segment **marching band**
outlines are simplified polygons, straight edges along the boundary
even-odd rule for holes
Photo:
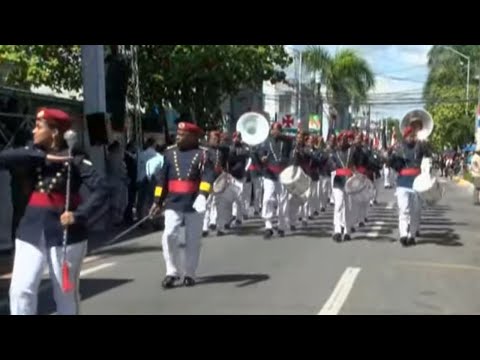
[[[429,168],[430,152],[426,142],[433,129],[433,121],[427,112],[416,110],[406,116],[402,122],[403,142],[382,153],[372,148],[369,138],[357,130],[346,130],[328,139],[300,130],[295,138],[283,135],[281,123],[270,124],[261,114],[248,113],[240,118],[230,145],[228,135],[212,130],[208,135],[208,143],[205,147],[200,145],[203,129],[186,121],[178,123],[177,144],[166,149],[162,166],[155,176],[154,203],[148,215],[153,216],[164,210],[165,224],[162,243],[166,272],[162,285],[166,290],[174,287],[181,279],[184,286],[190,287],[196,284],[196,273],[199,262],[202,237],[209,236],[209,230],[217,230],[217,236],[224,235],[233,226],[242,226],[244,220],[252,216],[261,216],[265,224],[264,239],[272,239],[275,233],[284,238],[287,229],[296,233],[299,220],[303,228],[308,226],[308,221],[326,211],[328,204],[333,205],[333,240],[337,242],[350,241],[352,233],[369,221],[368,208],[375,205],[382,168],[385,188],[392,187],[392,172],[397,173],[396,187],[399,215],[399,235],[402,246],[414,245],[420,230],[421,209],[438,201],[444,195]],[[78,288],[80,268],[86,249],[85,225],[89,214],[94,213],[105,197],[105,185],[84,155],[70,152],[63,136],[72,124],[69,115],[54,109],[44,109],[38,113],[34,134],[35,144],[31,147],[0,152],[0,168],[27,167],[35,178],[28,207],[17,233],[15,260],[10,294],[12,314],[32,314],[36,312],[37,295],[44,264],[48,261],[55,285],[54,292],[59,314],[78,314]],[[83,184],[91,190],[90,197],[82,202],[78,197],[78,187]],[[185,226],[184,262],[180,258],[180,229]]]
[[[383,152],[374,148],[368,136],[357,130],[344,130],[336,136],[332,135],[327,142],[320,136],[299,129],[295,138],[283,135],[281,123],[272,123],[266,133],[264,122],[268,121],[259,114],[249,113],[240,119],[233,137],[234,141],[229,150],[222,152],[222,161],[227,166],[218,171],[213,187],[219,189],[210,195],[208,204],[211,208],[204,221],[204,236],[208,235],[207,224],[218,224],[218,235],[223,235],[231,225],[242,226],[242,220],[247,218],[251,207],[256,215],[260,214],[265,223],[264,239],[272,239],[275,229],[278,237],[284,237],[287,230],[296,232],[300,221],[302,227],[308,227],[308,221],[326,210],[327,204],[333,205],[333,241],[340,242],[350,240],[357,227],[362,228],[370,221],[368,213],[370,207],[377,205],[377,196],[383,172],[385,189],[392,188],[395,181],[399,213],[399,231],[400,243],[404,246],[415,245],[415,237],[419,235],[419,227],[422,207],[433,204],[443,196],[438,190],[439,186],[431,173],[431,167],[422,165],[430,156],[426,140],[434,128],[430,115],[422,110],[416,110],[407,114],[402,123],[403,141]],[[252,135],[251,126],[252,116],[256,124]],[[210,152],[217,146],[210,141]],[[247,134],[248,139],[242,141],[242,133]],[[223,137],[218,132],[214,132],[218,138]]]

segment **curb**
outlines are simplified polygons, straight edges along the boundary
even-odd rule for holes
[[[473,189],[473,184],[470,182],[460,177],[453,177],[453,181],[458,185],[464,187]]]

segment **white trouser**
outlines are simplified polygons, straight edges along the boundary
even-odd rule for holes
[[[263,188],[263,177],[259,176],[252,176],[253,194],[253,205],[256,212],[260,212],[262,205],[263,200],[262,196]]]
[[[319,185],[320,181],[312,181],[310,187],[310,194],[306,206],[307,204],[306,211],[306,215],[311,216],[313,216],[314,212],[320,210],[319,202]]]
[[[416,232],[419,230],[421,218],[421,210],[422,206],[421,201],[417,193],[410,188],[398,187],[396,191],[397,198],[399,211],[399,233],[400,237],[415,237]]]
[[[364,222],[368,215],[369,204],[369,200],[365,201],[359,201],[356,199],[352,199],[352,205],[354,209],[356,218],[355,223],[357,223]]]
[[[250,212],[252,201],[253,184],[250,180],[250,182],[245,182],[243,186],[243,189],[242,198],[244,210],[247,215],[250,215]]]
[[[246,197],[244,193],[245,180],[243,179],[240,180],[233,178],[233,185],[235,189],[235,193],[236,195],[235,199],[233,203],[233,216],[235,216],[238,220],[242,220],[243,216],[247,216],[248,214],[248,208],[250,207],[245,207],[245,199]]]
[[[203,231],[208,231],[209,225],[216,225],[217,221],[217,211],[218,201],[217,197],[212,194],[210,194],[207,199],[206,210],[203,220]]]
[[[68,293],[62,292],[62,272],[63,252],[62,247],[56,247],[46,248],[45,234],[41,234],[40,245],[33,245],[24,241],[17,239],[15,243],[15,255],[10,290],[10,310],[12,315],[37,315],[38,292],[40,284],[46,264],[48,264],[53,291],[54,300],[56,304],[57,314],[62,315],[78,315],[80,310],[80,300],[79,287],[81,266],[87,250],[87,241],[67,246],[67,261],[69,265],[70,281],[74,286],[74,290]]]
[[[263,180],[263,195],[262,216],[265,221],[265,226],[267,230],[273,228],[272,222],[274,215],[274,207],[276,202],[278,205],[278,229],[285,231],[286,227],[286,220],[288,212],[288,195],[287,191],[283,185],[278,181],[274,181],[265,177]]]
[[[319,182],[318,181],[319,192],[318,190],[320,208],[326,208],[330,200],[331,192],[331,178],[327,176],[321,176]]]
[[[337,234],[337,233],[342,234],[342,227],[344,230],[344,234],[349,234],[352,226],[351,215],[352,209],[350,203],[350,197],[342,190],[337,188],[333,188],[332,193],[334,200],[334,233]]]
[[[473,202],[476,206],[477,205],[480,203],[480,191],[478,189],[474,188],[473,193]]]
[[[373,196],[371,200],[371,203],[376,202],[377,200],[379,189],[381,185],[380,184],[380,178],[377,178],[374,174],[374,179],[373,183],[374,187]]]
[[[387,167],[389,166],[384,165],[383,169],[384,181],[384,187],[390,187],[392,184],[392,179],[391,168]]]
[[[299,218],[305,221],[307,217],[308,203],[303,201],[299,198],[290,194],[289,193],[287,199],[288,203],[288,221],[290,226],[296,226]]]
[[[334,172],[331,172],[330,183],[331,192],[330,199],[330,203],[334,203],[333,189],[334,187],[334,180],[336,175],[336,171],[332,171]]]
[[[163,256],[166,264],[166,275],[175,277],[183,275],[194,278],[196,274],[199,260],[201,244],[201,235],[203,215],[197,212],[185,213],[167,209],[165,212],[165,228],[162,239]],[[185,249],[179,248],[179,238],[182,221],[185,221]],[[181,256],[183,250],[185,260],[184,269],[181,269],[182,265]]]

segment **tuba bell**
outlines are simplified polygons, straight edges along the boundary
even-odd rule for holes
[[[260,114],[255,112],[249,112],[242,115],[239,119],[236,126],[236,131],[241,133],[242,138],[243,142],[250,146],[257,146],[266,141],[269,135],[270,130],[270,126],[267,118]]]
[[[407,126],[412,126],[417,134],[417,139],[422,141],[427,140],[432,133],[434,129],[434,124],[432,116],[426,111],[422,109],[417,109],[409,111],[402,120],[400,125],[400,129],[402,133]]]

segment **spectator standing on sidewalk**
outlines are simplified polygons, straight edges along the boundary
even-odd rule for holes
[[[153,198],[154,186],[149,180],[146,173],[146,165],[149,160],[155,157],[158,154],[155,150],[156,142],[154,138],[149,138],[146,142],[144,151],[139,154],[137,164],[137,204],[136,208],[138,221],[148,215],[150,208],[153,203]]]

